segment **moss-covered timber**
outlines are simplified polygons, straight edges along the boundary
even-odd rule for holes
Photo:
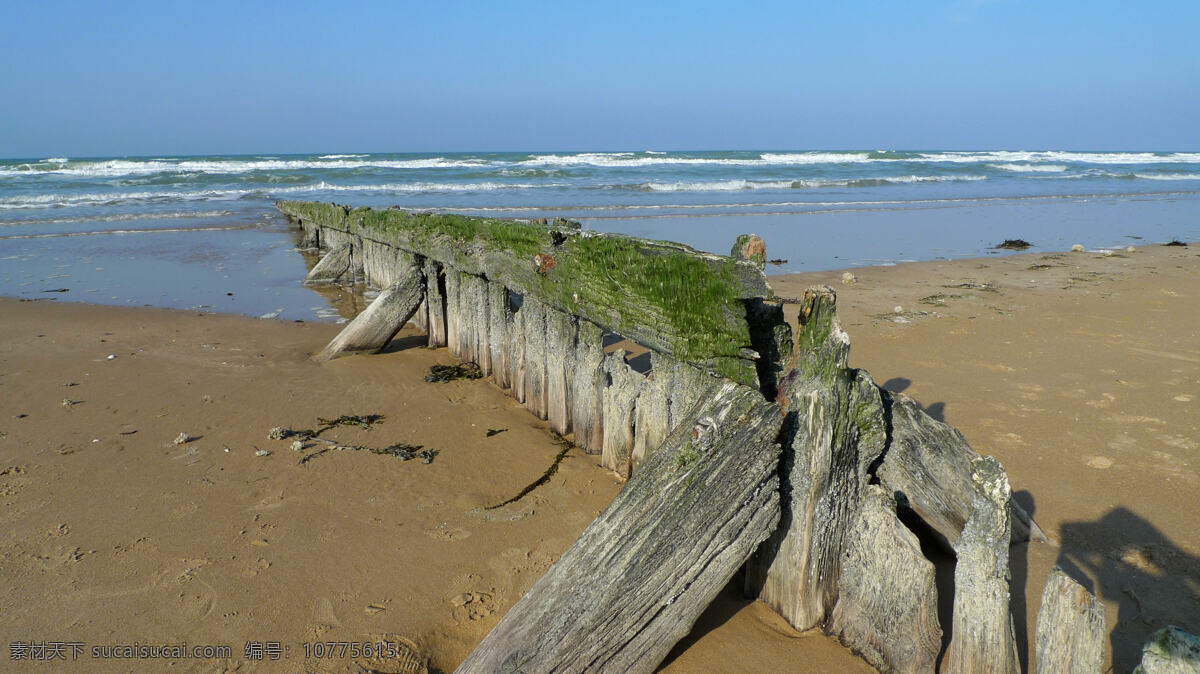
[[[580,231],[576,224],[561,219],[548,224],[441,214],[412,213],[396,209],[351,208],[330,203],[282,201],[276,204],[283,213],[305,226],[331,229],[419,254],[467,273],[482,276],[565,312],[578,315],[647,346],[748,385],[757,383],[751,337],[747,323],[745,300],[771,296],[762,271],[753,262],[700,252],[681,244]]]

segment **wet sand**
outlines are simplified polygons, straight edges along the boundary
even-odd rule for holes
[[[510,507],[486,511],[539,477],[559,450],[541,422],[485,381],[425,383],[430,364],[453,362],[445,350],[424,350],[420,334],[408,327],[386,354],[317,365],[306,360],[338,332],[338,326],[170,311],[0,299],[0,487],[5,531],[0,542],[0,607],[5,641],[229,644],[231,659],[183,663],[190,672],[243,666],[246,641],[279,642],[286,651],[273,670],[357,671],[359,664],[389,671],[400,664],[358,658],[305,659],[304,643],[411,639],[436,669],[451,670],[610,501],[620,484],[591,457],[573,449],[550,481]],[[797,298],[811,284],[830,284],[838,291],[841,319],[852,340],[851,362],[963,431],[977,451],[997,456],[1008,469],[1014,492],[1057,543],[1014,547],[1014,603],[1024,661],[1044,578],[1055,562],[1089,585],[1106,602],[1116,671],[1132,668],[1145,635],[1168,623],[1200,633],[1200,442],[1200,248],[1154,246],[1111,256],[1089,253],[1039,254],[853,270],[857,282],[843,284],[840,271],[770,278],[778,294]],[[743,600],[730,587],[667,662],[666,671],[871,671],[863,662],[818,633],[798,634],[762,605]],[[431,463],[352,451],[331,451],[299,464],[320,445],[294,453],[288,440],[267,439],[271,427],[308,428],[342,414],[385,414],[373,431],[341,426],[323,436],[375,448],[403,442],[439,451]],[[130,661],[91,661],[91,667],[126,672]],[[181,431],[196,439],[174,445]]]

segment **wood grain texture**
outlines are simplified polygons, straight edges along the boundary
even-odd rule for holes
[[[826,629],[882,672],[933,673],[942,644],[942,632],[938,619],[934,565],[923,556],[918,538],[900,522],[896,515],[896,504],[886,490],[877,485],[870,485],[864,496],[857,519],[849,534],[849,542],[842,564],[838,599]]]
[[[461,672],[653,672],[757,546],[778,523],[777,435],[782,418],[775,404],[765,402],[758,392],[727,382],[705,400],[646,462],[612,503],[501,621],[457,670]]]
[[[1067,576],[1060,567],[1055,566],[1051,571],[1044,589],[1037,618],[1035,642],[1035,659],[1037,671],[1042,674],[1097,674],[1102,671],[1104,662],[1104,642],[1106,634],[1106,624],[1103,604],[1080,584]]]

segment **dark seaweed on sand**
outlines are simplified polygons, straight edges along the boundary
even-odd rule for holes
[[[456,365],[433,365],[430,369],[430,374],[426,375],[425,380],[427,382],[443,383],[458,379],[479,379],[483,377],[482,371],[478,365],[472,362],[467,362]]]
[[[1006,239],[1001,243],[993,248],[995,249],[1014,250],[1024,250],[1034,245],[1022,239]]]
[[[1185,242],[1176,239],[1171,239],[1173,240],[1163,245],[1168,246],[1186,246],[1189,245]]]

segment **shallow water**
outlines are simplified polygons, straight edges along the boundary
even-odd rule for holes
[[[0,294],[119,304],[146,304],[312,320],[334,320],[337,313],[325,298],[301,286],[305,262],[293,249],[295,237],[271,205],[278,197],[507,217],[572,217],[591,229],[680,241],[712,252],[727,252],[737,233],[756,232],[767,241],[769,257],[787,261],[768,268],[768,273],[822,270],[907,261],[998,254],[990,248],[1007,238],[1033,241],[1036,250],[1063,250],[1078,242],[1091,249],[1200,237],[1200,153],[991,152],[644,152],[594,153],[360,154],[0,160]]]

